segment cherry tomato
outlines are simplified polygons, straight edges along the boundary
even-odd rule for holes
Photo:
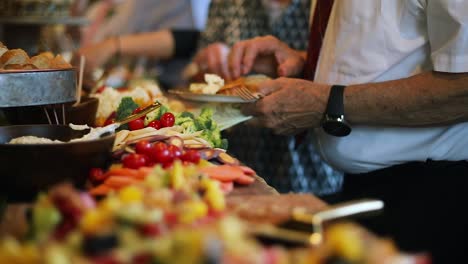
[[[174,159],[180,159],[182,155],[182,150],[178,147],[174,145],[170,145],[169,144],[168,149],[173,160]]]
[[[141,154],[132,153],[123,156],[122,159],[123,166],[126,168],[137,169],[141,167],[146,165],[147,159],[147,157],[146,156]]]
[[[120,263],[114,256],[110,255],[97,255],[99,256],[94,256],[91,258],[92,260],[91,262],[94,264],[118,264]]]
[[[164,164],[172,162],[172,158],[170,154],[169,150],[167,146],[164,142],[156,142],[150,150],[148,155],[151,160],[157,163]]]
[[[91,180],[95,182],[100,182],[106,179],[107,176],[101,168],[91,168],[89,175]]]
[[[189,149],[190,150],[186,150],[181,157],[182,161],[186,161],[188,162],[195,163],[195,164],[199,162],[201,158],[200,154],[197,150]]]
[[[115,119],[116,117],[116,111],[113,111],[108,117],[108,119]]]
[[[104,85],[100,86],[96,91],[96,93],[101,93],[105,90],[106,86]]]
[[[171,162],[163,163],[162,166],[164,169],[168,169],[172,167],[173,163],[173,161],[169,161]]]
[[[149,122],[147,126],[148,127],[152,127],[156,129],[160,129],[162,126],[160,121],[158,120],[154,120],[150,122]]]
[[[142,141],[138,141],[135,146],[136,153],[141,154],[148,155],[149,153],[149,151],[152,147],[152,143],[146,140],[140,140]]]
[[[142,235],[150,237],[154,237],[159,235],[162,234],[162,230],[160,225],[153,223],[148,223],[150,224],[145,224],[140,227],[139,230]]]
[[[165,223],[169,226],[169,228],[173,227],[179,222],[179,218],[177,214],[175,213],[170,212],[166,212],[164,215],[164,219]]]
[[[173,126],[175,122],[175,118],[173,114],[169,112],[167,112],[162,115],[160,119],[162,127],[171,127]]]
[[[114,123],[117,121],[114,119],[107,119],[104,124],[104,126],[106,126]]]
[[[104,124],[105,126],[108,125],[115,123],[116,113],[114,110],[107,118]]]
[[[128,123],[130,130],[138,130],[144,128],[144,120],[140,119],[135,119],[137,120],[134,120]]]
[[[132,259],[131,263],[138,264],[146,264],[155,263],[151,260],[153,260],[153,256],[152,258],[151,254],[147,254],[141,253],[143,254],[139,254],[132,257]]]

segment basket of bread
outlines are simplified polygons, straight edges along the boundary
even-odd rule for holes
[[[19,70],[33,70],[56,69],[71,69],[72,65],[67,62],[61,55],[55,55],[50,52],[44,52],[34,56],[30,57],[24,50],[20,49],[8,49],[4,44],[0,42],[0,71]]]
[[[55,55],[49,52],[45,52],[31,57],[22,49],[9,49],[0,42],[0,107],[20,107],[36,105],[43,105],[58,104],[76,101],[76,70],[60,55]]]

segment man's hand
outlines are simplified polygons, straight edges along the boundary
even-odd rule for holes
[[[269,56],[273,58],[277,65],[271,65],[272,67],[276,67],[276,72],[278,76],[289,77],[299,76],[302,72],[305,61],[305,57],[303,53],[290,48],[289,46],[272,36],[266,36],[262,37],[258,37],[248,40],[238,42],[233,46],[229,55],[229,69],[232,77],[237,78],[250,72],[258,62],[257,59]]]
[[[255,103],[244,106],[242,110],[244,114],[256,116],[255,122],[262,126],[272,128],[277,134],[296,134],[309,128],[318,127],[326,107],[330,86],[299,79],[287,78],[280,78],[273,80],[264,82],[259,85],[258,92],[265,96]]]
[[[227,59],[230,49],[226,44],[219,42],[208,45],[197,53],[194,59],[194,61],[198,66],[199,69],[204,72],[217,74],[227,80],[231,80],[231,75],[228,69]]]

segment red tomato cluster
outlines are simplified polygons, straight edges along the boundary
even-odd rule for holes
[[[195,150],[184,150],[174,145],[169,145],[163,142],[150,143],[150,142],[145,140],[141,140],[136,144],[135,149],[136,153],[127,154],[123,156],[121,160],[124,167],[133,169],[137,169],[143,166],[152,166],[155,164],[160,164],[164,167],[169,167],[174,160],[181,160],[185,162],[196,163],[200,162],[200,153]]]
[[[174,125],[175,121],[175,117],[172,113],[168,112],[163,114],[159,120],[154,120],[148,123],[146,127],[154,127],[152,128],[159,129],[165,127],[171,127]],[[132,121],[128,123],[129,129],[133,131],[133,130],[137,130],[141,129],[145,127],[144,121],[146,116],[144,116],[140,118]],[[116,122],[115,121],[116,114],[114,111],[106,120],[104,124],[105,126]],[[139,107],[134,110],[132,114],[134,114],[139,113],[142,109],[143,108]]]
[[[147,127],[152,127],[156,129],[159,129],[165,127],[171,127],[174,125],[175,121],[175,117],[172,113],[168,112],[162,115],[159,120],[154,120],[147,124]],[[145,126],[144,124],[145,116],[144,116],[139,119],[134,120],[130,122],[129,123],[129,129],[132,130],[136,130],[144,128]],[[133,115],[134,114],[138,113],[143,109],[139,107],[133,111]]]

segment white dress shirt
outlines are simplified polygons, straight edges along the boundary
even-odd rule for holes
[[[354,84],[385,81],[408,77],[421,72],[433,70],[444,72],[468,72],[468,0],[336,0],[331,15],[317,69],[315,81],[321,83],[350,85]],[[394,127],[352,126],[353,130],[349,136],[342,138],[330,136],[324,133],[322,129],[316,129],[317,145],[325,159],[333,166],[348,173],[363,173],[411,161],[442,160],[468,160],[468,122],[455,125],[426,128]]]

